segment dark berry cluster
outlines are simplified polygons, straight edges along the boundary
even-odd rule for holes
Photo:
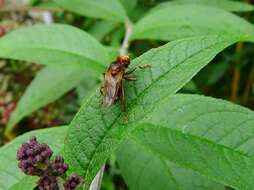
[[[64,158],[58,155],[55,159],[51,160],[51,155],[52,157],[53,152],[47,144],[39,144],[34,136],[27,142],[23,144],[19,149],[17,153],[17,160],[19,160],[18,166],[24,173],[28,175],[39,176],[40,178],[37,183],[39,190],[59,190],[60,183],[64,180],[59,180],[59,177],[63,177],[68,169],[68,165],[64,163]],[[75,190],[77,186],[83,183],[83,179],[77,175],[73,175],[66,180],[63,185],[65,190]]]
[[[42,176],[45,170],[45,166],[46,168],[51,157],[53,152],[52,151],[48,145],[44,144],[39,144],[34,136],[32,139],[25,143],[21,146],[17,153],[17,158],[20,162],[19,161],[18,167],[26,174],[31,175]]]
[[[58,184],[57,177],[53,176],[44,176],[46,177],[42,177],[38,180],[37,185],[38,183],[38,189],[41,190],[59,190],[59,186]]]
[[[64,161],[63,157],[59,156],[54,159],[55,160],[50,161],[50,162],[49,166],[47,170],[50,173],[47,175],[60,176],[61,176],[65,174],[65,173],[68,169],[68,165],[64,163]]]
[[[83,179],[79,176],[75,175],[71,176],[66,180],[66,182],[64,184],[64,189],[67,190],[74,190],[79,184],[83,183]]]

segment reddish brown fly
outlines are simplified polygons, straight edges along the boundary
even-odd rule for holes
[[[104,74],[104,80],[101,89],[101,93],[103,96],[103,105],[108,106],[106,107],[113,105],[111,104],[116,103],[121,97],[122,103],[122,111],[125,112],[126,110],[126,100],[123,82],[123,80],[134,81],[137,79],[135,78],[127,76],[132,73],[138,69],[144,69],[150,65],[147,65],[143,67],[138,66],[133,69],[126,72],[126,70],[128,67],[130,63],[130,58],[127,56],[119,56],[116,61],[112,62],[107,70]]]

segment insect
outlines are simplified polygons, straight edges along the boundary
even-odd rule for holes
[[[127,76],[129,75],[138,69],[144,69],[148,67],[150,67],[150,65],[146,65],[142,67],[140,66],[134,68],[134,69],[127,71],[126,70],[130,64],[130,60],[129,56],[118,56],[116,60],[117,61],[112,62],[105,73],[103,73],[104,77],[104,79],[103,83],[101,87],[101,93],[103,96],[103,105],[104,105],[108,107],[115,103],[121,98],[122,102],[122,111],[126,113],[126,100],[124,87],[123,82],[125,80],[130,81],[134,81],[137,79],[135,78]]]

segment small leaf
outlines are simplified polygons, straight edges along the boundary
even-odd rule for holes
[[[176,5],[187,4],[191,4],[195,5],[195,4],[208,6],[221,8],[226,10],[229,11],[239,12],[250,11],[254,10],[254,7],[250,4],[243,2],[236,1],[232,0],[174,0],[171,2],[166,2],[162,3],[157,6],[156,5],[156,9],[164,8],[169,6]]]
[[[249,23],[243,19],[235,15],[221,9],[210,7],[198,5],[174,5],[170,6],[167,6],[158,10],[154,10],[149,13],[134,26],[134,30],[133,32],[132,39],[146,39],[165,40],[165,41],[188,37],[204,35],[220,34],[227,35],[237,35],[246,36],[248,39],[253,41],[254,37],[254,27]]]
[[[218,53],[226,47],[239,39],[235,38],[222,36],[208,36],[204,37],[191,38],[172,42],[159,48],[151,50],[134,60],[131,65],[135,66],[148,64],[152,67],[136,72],[134,75],[138,80],[134,82],[125,83],[127,100],[128,116],[128,123],[130,124],[139,120],[147,116],[152,109],[157,106],[158,101],[174,93],[181,88],[187,82]],[[87,186],[89,184],[101,166],[116,148],[131,128],[125,125],[126,121],[125,116],[121,114],[121,106],[117,105],[110,108],[106,108],[101,105],[102,98],[98,90],[81,108],[71,123],[65,143],[65,151],[68,162],[71,163],[70,169],[79,174],[84,176],[87,181]]]
[[[78,65],[96,72],[101,72],[108,60],[107,54],[103,46],[95,39],[85,32],[73,27],[66,25],[54,24],[49,25],[37,25],[29,27],[23,28],[17,30],[12,32],[0,39],[0,57],[4,58],[8,58],[22,60],[44,64],[49,65],[53,64],[62,65]]]
[[[58,155],[62,151],[63,147],[63,143],[66,132],[67,127],[57,127],[55,128],[47,129],[30,132],[18,137],[18,138],[2,147],[1,146],[0,153],[1,157],[0,158],[0,190],[16,190],[15,186],[16,187],[22,187],[26,186],[27,190],[32,190],[34,185],[33,183],[27,180],[35,180],[35,178],[31,178],[22,173],[22,172],[17,166],[18,162],[16,158],[17,151],[21,144],[30,139],[31,137],[36,136],[40,143],[47,143],[51,147],[54,152],[54,155]],[[23,185],[22,181],[25,183]]]
[[[50,65],[45,68],[38,73],[35,78],[26,90],[19,101],[15,110],[12,114],[5,131],[6,134],[12,130],[14,125],[18,123],[21,119],[38,109],[57,99],[70,90],[76,86],[77,86],[83,77],[85,72],[84,68],[82,69],[80,65],[75,66],[70,66]]]
[[[118,149],[117,155],[117,160],[120,166],[122,174],[128,185],[131,190],[153,190],[157,189],[164,190],[174,189],[179,190],[224,190],[224,186],[215,183],[211,181],[206,178],[199,175],[195,172],[189,169],[186,169],[172,163],[157,153],[152,151],[148,146],[144,146],[140,143],[132,139],[129,139],[124,141]]]
[[[82,15],[90,17],[99,18],[115,21],[120,22],[124,22],[126,18],[126,14],[124,9],[122,5],[119,1],[120,0],[99,0],[101,1],[95,0],[96,1],[90,0],[53,0],[58,4],[66,9]]]

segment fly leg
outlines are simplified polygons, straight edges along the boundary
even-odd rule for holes
[[[105,91],[103,90],[104,88],[104,84],[100,87],[100,91],[101,95],[105,94],[103,92]],[[101,74],[103,75],[103,78],[105,76],[105,72]]]
[[[152,67],[150,65],[147,65],[143,66],[138,66],[133,69],[129,71],[125,72],[125,75],[127,75],[131,74],[137,70],[138,69],[143,70],[148,67]]]
[[[102,86],[101,85],[100,90],[101,95],[103,95],[103,92],[104,86]]]
[[[126,100],[124,88],[123,83],[121,85],[121,91],[122,105],[122,111],[125,112],[126,112]]]
[[[133,77],[125,77],[124,75],[124,79],[130,81],[136,81],[137,79]]]

